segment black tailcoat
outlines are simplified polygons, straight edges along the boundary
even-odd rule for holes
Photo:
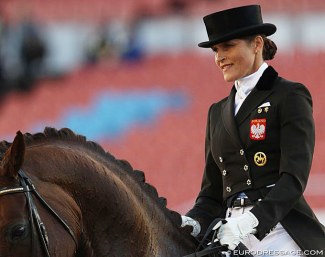
[[[305,250],[317,250],[325,252],[325,228],[317,219],[309,206],[304,199],[303,192],[306,186],[312,161],[315,140],[314,123],[312,113],[312,97],[304,85],[286,80],[278,76],[278,73],[271,67],[267,67],[256,86],[244,101],[236,116],[234,116],[234,100],[236,91],[234,86],[229,96],[219,102],[212,105],[209,111],[205,145],[206,161],[201,190],[198,196],[194,207],[186,214],[193,218],[199,220],[204,228],[216,217],[224,217],[227,207],[226,201],[240,192],[245,192],[252,201],[263,197],[263,201],[258,201],[251,211],[259,221],[256,237],[261,240],[280,222],[300,247]],[[273,184],[276,184],[272,187],[266,187]]]

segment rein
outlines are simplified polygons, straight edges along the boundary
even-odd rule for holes
[[[38,234],[41,245],[46,257],[50,257],[49,248],[49,241],[45,225],[42,221],[36,206],[33,199],[33,194],[45,208],[47,210],[53,215],[70,235],[74,241],[77,248],[78,244],[75,235],[72,230],[68,225],[51,207],[40,195],[31,181],[24,172],[23,170],[18,171],[20,186],[9,188],[5,188],[0,190],[0,196],[8,194],[20,193],[24,193],[27,201],[30,223],[31,228],[33,233],[32,236],[32,252],[34,257],[35,246],[36,244],[36,237]]]

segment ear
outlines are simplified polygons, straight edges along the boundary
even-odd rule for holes
[[[257,35],[255,38],[254,42],[255,44],[255,51],[260,52],[258,51],[262,51],[264,43],[264,41],[262,37],[263,36]]]
[[[3,176],[18,178],[18,172],[22,165],[24,160],[25,148],[25,143],[23,134],[19,131],[18,131],[14,140],[10,147],[6,151],[2,161],[1,164],[3,171],[4,174],[0,174]]]

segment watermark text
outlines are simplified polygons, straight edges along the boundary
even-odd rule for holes
[[[324,251],[322,250],[293,250],[289,251],[281,250],[255,250],[257,251],[251,250],[234,250],[233,253],[235,255],[241,255],[245,256],[245,255],[262,256],[309,256],[315,256],[320,255],[321,257],[324,253]]]

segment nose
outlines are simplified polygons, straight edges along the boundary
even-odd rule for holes
[[[216,53],[215,56],[215,64],[218,66],[220,66],[221,62],[223,62],[226,58],[218,53]]]
[[[216,54],[215,58],[217,62],[221,62],[225,60],[226,58],[223,56],[219,54]]]

